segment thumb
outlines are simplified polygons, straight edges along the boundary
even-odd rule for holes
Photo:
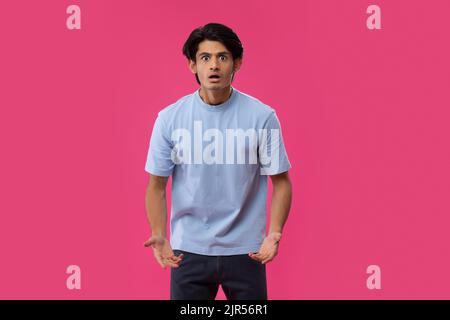
[[[154,237],[151,237],[150,239],[144,242],[144,246],[147,247],[155,245],[157,241]]]

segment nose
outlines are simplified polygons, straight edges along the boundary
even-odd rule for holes
[[[218,68],[218,62],[217,58],[212,58],[211,60],[210,69],[213,70],[217,70]]]

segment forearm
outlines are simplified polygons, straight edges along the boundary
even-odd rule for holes
[[[165,190],[160,190],[156,188],[148,187],[146,194],[146,209],[148,221],[151,229],[152,235],[158,235],[166,237],[167,216],[166,195]]]
[[[284,225],[288,217],[290,209],[292,196],[292,188],[291,184],[289,180],[284,180],[286,181],[280,182],[273,186],[273,190],[272,197],[270,213],[270,222],[269,233],[273,232],[277,232],[281,233]]]

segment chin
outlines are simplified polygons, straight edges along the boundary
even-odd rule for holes
[[[228,84],[218,83],[213,83],[211,84],[209,83],[205,86],[204,86],[206,89],[211,90],[220,90],[225,88],[229,86]]]
[[[219,84],[208,84],[204,86],[205,89],[210,90],[219,90],[224,88],[224,86]]]

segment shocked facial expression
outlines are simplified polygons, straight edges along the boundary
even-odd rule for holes
[[[218,41],[205,40],[199,43],[196,55],[196,61],[189,60],[189,67],[192,73],[197,74],[202,87],[208,90],[221,90],[231,85],[233,74],[239,70],[242,61],[239,59],[233,60],[233,57],[231,53],[222,43]]]

